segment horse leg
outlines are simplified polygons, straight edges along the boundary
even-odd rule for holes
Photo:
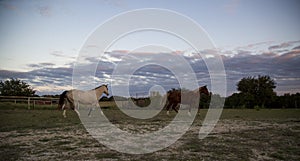
[[[104,114],[102,110],[100,105],[98,103],[99,106],[101,115],[104,116]],[[95,107],[97,107],[97,103],[96,102]]]
[[[79,102],[77,102],[77,107],[76,105],[78,111],[79,109]]]
[[[63,114],[64,118],[66,118],[66,109],[64,109]]]
[[[188,114],[191,118],[191,109],[192,107],[190,103],[189,106]]]
[[[80,114],[78,110],[79,110],[79,102],[77,102],[76,104],[76,108],[75,106],[74,110],[78,115],[79,117],[80,115]]]
[[[78,110],[76,109],[73,110],[78,114],[79,117],[80,115],[80,114]]]
[[[89,108],[88,116],[91,117],[91,114],[92,108]]]
[[[103,117],[104,115],[104,114],[100,106],[100,112]]]
[[[63,115],[66,119],[66,114],[65,103],[61,106],[61,110],[63,110]]]
[[[93,105],[93,106],[89,108],[88,116],[90,117],[92,109],[93,110],[95,110],[95,107],[98,105],[94,104]],[[100,106],[99,105],[100,109],[101,115],[104,115],[103,111],[102,111]]]
[[[64,103],[61,108],[63,111],[65,108],[65,103]]]
[[[167,113],[167,115],[169,115],[169,111],[170,107],[172,104],[168,103],[166,107]]]
[[[173,103],[172,109],[174,109],[177,114],[178,112],[178,110],[176,108],[178,104],[179,103],[175,103],[174,105]]]

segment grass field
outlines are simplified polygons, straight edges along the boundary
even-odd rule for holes
[[[300,160],[300,110],[294,109],[284,109],[238,110],[228,109],[224,110],[220,120],[211,134],[206,138],[202,140],[198,140],[198,133],[207,110],[201,110],[195,121],[189,131],[180,139],[169,147],[153,153],[141,155],[134,155],[119,153],[104,146],[97,142],[85,129],[74,111],[68,111],[67,118],[62,118],[62,111],[54,110],[50,110],[50,108],[37,108],[34,110],[28,110],[20,105],[0,104],[0,160]],[[152,126],[164,127],[176,115],[173,111],[169,117],[164,111],[160,113],[154,118],[146,120],[137,120],[129,117],[117,110],[109,109],[104,109],[103,111],[110,121],[122,129],[131,132],[137,132],[144,133],[153,130]]]

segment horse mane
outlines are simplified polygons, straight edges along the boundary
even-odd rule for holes
[[[102,87],[102,86],[106,86],[106,87],[108,86],[104,84],[102,85],[101,85],[93,89],[95,90]]]

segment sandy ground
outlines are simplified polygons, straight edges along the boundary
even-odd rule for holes
[[[0,132],[0,140],[1,156],[0,160],[300,160],[300,123],[298,119],[276,120],[255,120],[233,119],[221,119],[212,132],[203,140],[198,139],[198,132],[202,123],[195,123],[183,137],[170,146],[162,150],[152,153],[140,155],[124,154],[110,149],[99,143],[85,130],[81,124],[67,126],[63,128],[31,128],[10,131]],[[115,125],[121,127],[125,130],[130,132],[146,133],[155,130],[157,124],[135,125],[125,123],[121,124],[120,123]]]

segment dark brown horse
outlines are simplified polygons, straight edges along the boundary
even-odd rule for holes
[[[190,116],[191,108],[197,106],[198,108],[200,97],[200,95],[203,94],[209,95],[209,90],[208,92],[207,86],[203,86],[193,91],[184,91],[172,89],[171,91],[168,91],[167,96],[167,102],[166,104],[167,114],[169,114],[169,109],[171,108],[175,110],[178,114],[178,110],[175,108],[179,105],[177,104],[185,104],[189,105],[189,114]]]

